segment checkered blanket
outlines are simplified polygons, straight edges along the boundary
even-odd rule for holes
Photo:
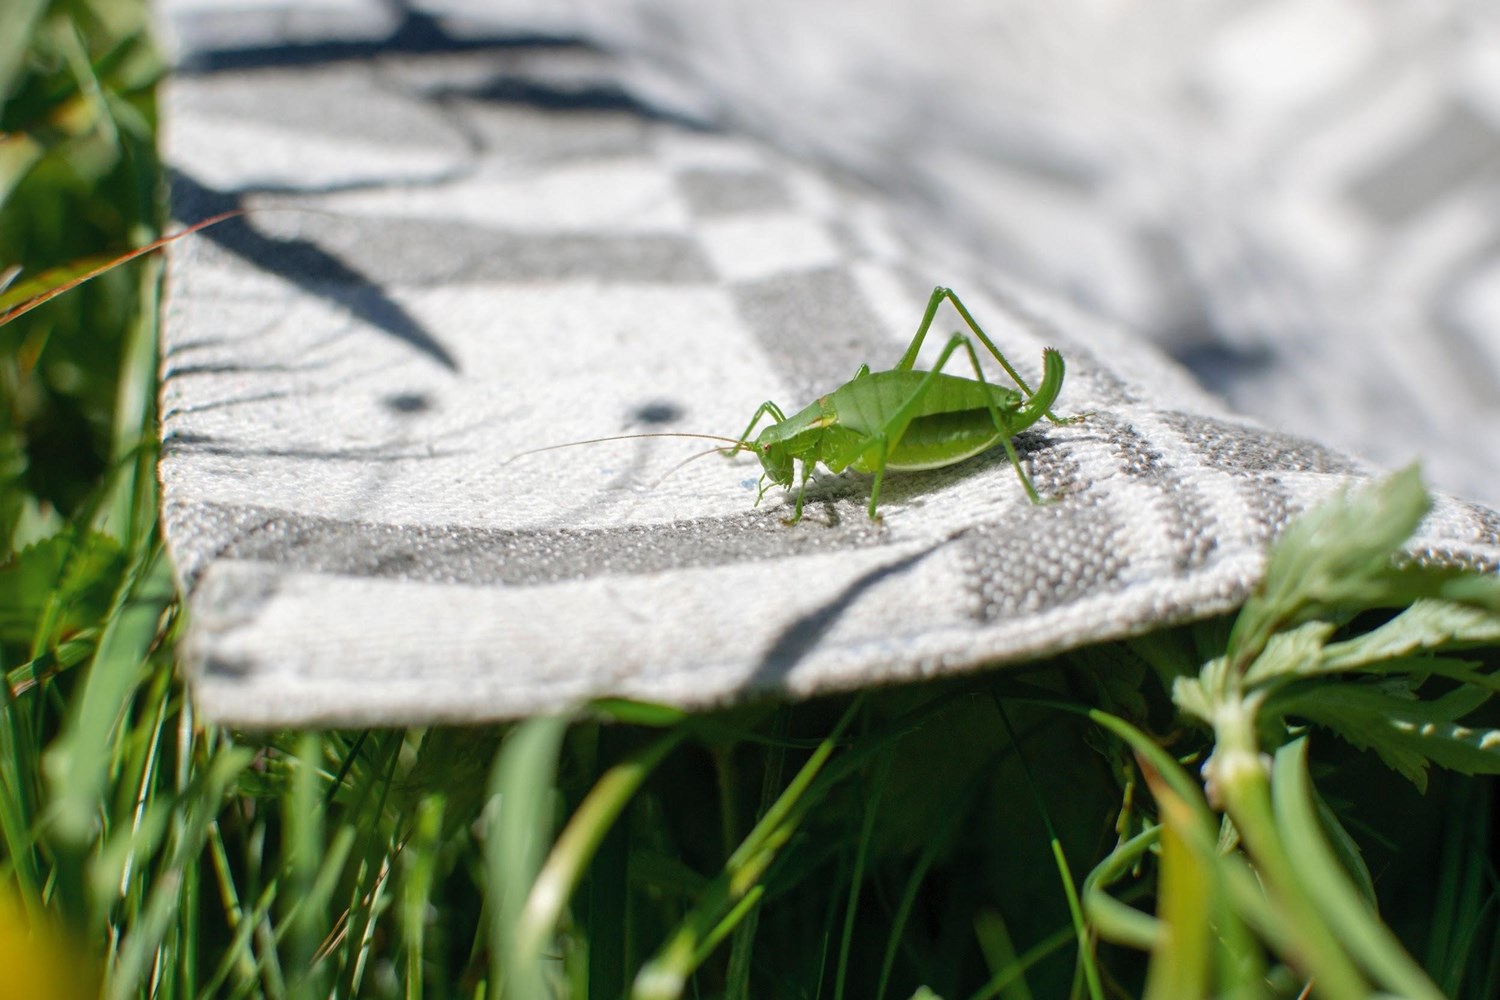
[[[162,413],[164,528],[190,601],[190,680],[204,714],[235,725],[390,724],[513,717],[613,694],[697,707],[753,696],[801,696],[1011,663],[1233,609],[1257,581],[1267,544],[1294,514],[1373,470],[1339,450],[1237,417],[1131,332],[1024,266],[998,267],[888,191],[829,167],[837,157],[793,156],[640,83],[639,63],[549,32],[517,34],[409,23],[394,34],[365,22],[234,22],[182,3],[173,14],[189,56],[168,101],[175,209],[187,221],[235,206],[253,210],[173,247],[164,345]],[[679,432],[736,435],[766,398],[790,413],[850,379],[860,364],[890,368],[907,346],[936,283],[952,286],[1028,381],[1038,377],[1043,346],[1060,348],[1069,366],[1057,412],[1091,414],[1079,424],[1030,428],[1015,443],[1047,505],[1032,506],[999,449],[944,469],[886,478],[878,523],[866,517],[869,477],[821,473],[809,487],[804,520],[786,525],[791,499],[772,489],[757,503],[760,466],[751,456],[697,458],[705,441],[641,437],[517,456],[532,449],[614,435]],[[1500,564],[1500,516],[1477,504],[1441,496],[1413,546],[1422,557],[1492,569]],[[959,317],[942,311],[939,331],[959,329]]]

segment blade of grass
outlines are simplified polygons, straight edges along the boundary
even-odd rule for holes
[[[1065,925],[1041,939],[1007,967],[998,969],[984,985],[971,996],[970,1000],[992,1000],[1003,995],[1022,979],[1026,972],[1050,956],[1061,951],[1070,944],[1076,942],[1076,933],[1072,927]],[[1029,994],[1030,990],[1026,988],[1025,993]]]
[[[882,1000],[886,994],[906,927],[917,901],[918,892],[941,851],[951,846],[953,833],[962,817],[966,815],[973,798],[988,777],[988,768],[979,768],[941,812],[941,819],[933,827],[914,863],[891,921],[890,930],[884,950],[875,994],[876,1000]]]
[[[311,893],[322,859],[325,834],[321,789],[323,778],[322,742],[316,733],[304,732],[298,736],[294,753],[286,759],[291,774],[283,799],[285,871],[281,878],[286,890],[280,894],[285,909],[280,918],[286,944],[286,964],[292,974],[289,984],[292,998],[311,998],[325,991],[320,988],[314,962],[329,914],[312,906]]]
[[[519,947],[521,918],[550,840],[555,777],[560,749],[570,720],[560,715],[533,718],[517,725],[507,736],[497,756],[490,781],[490,793],[484,847],[490,930],[490,989],[496,996],[545,997],[546,974],[537,951],[525,952]]]
[[[892,758],[887,752],[879,759],[872,782],[873,791],[866,802],[857,845],[854,867],[850,879],[846,915],[841,938],[835,980],[834,1000],[843,1000],[849,959],[861,888],[863,884],[880,803],[888,781]]]
[[[0,38],[0,93],[8,92],[20,70],[30,42],[47,7],[47,0],[15,0],[7,8],[8,29]]]
[[[427,974],[426,970],[428,909],[434,883],[443,828],[444,798],[436,794],[424,798],[418,805],[411,836],[403,846],[400,857],[402,873],[402,883],[400,888],[401,914],[405,956],[404,979],[406,1000],[422,1000]],[[446,984],[440,980],[434,984],[434,994],[441,996],[446,995]],[[434,964],[434,970],[441,973],[441,964]]]
[[[1276,825],[1288,848],[1286,852],[1293,874],[1305,887],[1329,927],[1386,991],[1415,1000],[1442,1000],[1443,995],[1409,956],[1395,935],[1375,917],[1363,896],[1347,876],[1324,835],[1312,797],[1307,770],[1307,741],[1304,736],[1281,747],[1275,755],[1271,785]]]
[[[758,903],[764,894],[757,885],[727,917],[723,927],[732,929],[732,940],[725,989],[726,1000],[749,1000],[753,945],[759,921]],[[789,707],[781,706],[776,713],[771,736],[775,741],[768,749],[756,815],[764,815],[772,806],[783,781],[787,750],[784,741],[789,731],[791,712]],[[720,794],[725,854],[731,854],[740,826],[734,805],[733,788],[728,774],[721,773]],[[722,939],[722,934],[710,934],[693,958],[694,967],[701,965]],[[724,752],[719,759],[727,761],[732,755]]]
[[[588,992],[594,996],[621,997],[628,988],[627,958],[631,851],[630,824],[611,819],[587,862],[586,919]],[[620,726],[604,725],[598,728],[596,767],[616,768],[628,754],[627,740],[632,734]]]
[[[619,814],[657,764],[688,735],[688,727],[680,726],[663,735],[647,747],[608,769],[595,784],[557,838],[529,891],[516,927],[516,944],[519,960],[536,961],[599,845]]]
[[[1463,988],[1466,973],[1471,971],[1474,942],[1485,934],[1488,924],[1492,935],[1500,931],[1500,922],[1493,917],[1500,904],[1500,885],[1490,853],[1490,816],[1493,805],[1492,786],[1481,786],[1477,794],[1466,794],[1468,789],[1450,789],[1445,809],[1444,831],[1427,947],[1426,969],[1434,976],[1445,995],[1491,995],[1483,991]]]
[[[1213,873],[1186,843],[1192,834],[1178,828],[1193,823],[1191,807],[1174,799],[1163,783],[1154,788],[1163,818],[1160,841],[1160,861],[1157,892],[1160,927],[1152,948],[1144,1000],[1175,1000],[1208,996],[1211,976],[1212,946],[1209,921],[1205,917],[1212,909],[1211,889],[1216,888]]]
[[[699,958],[701,942],[738,918],[743,911],[737,905],[760,881],[773,861],[800,825],[811,803],[827,790],[824,784],[814,791],[813,784],[833,754],[843,732],[854,717],[861,701],[856,697],[785,789],[728,859],[721,873],[713,880],[701,898],[657,952],[638,972],[631,991],[634,1000],[671,1000],[680,996]]]
[[[40,795],[37,779],[40,770],[37,759],[37,739],[33,725],[31,707],[37,695],[23,698],[13,694],[8,682],[0,694],[5,701],[0,715],[0,832],[5,848],[5,870],[16,882],[18,899],[26,911],[27,920],[33,923],[41,919],[40,892],[44,877],[33,831]]]
[[[209,825],[207,837],[207,851],[215,876],[215,884],[224,910],[225,924],[231,933],[231,939],[225,946],[217,967],[195,996],[206,997],[221,995],[220,987],[232,975],[237,977],[237,993],[230,995],[242,995],[249,990],[256,976],[256,962],[251,946],[251,933],[258,920],[244,909],[224,840],[220,823],[216,821]],[[260,904],[267,912],[274,901],[274,890],[264,891]]]
[[[183,229],[159,238],[133,250],[122,253],[96,254],[15,282],[0,296],[0,328],[85,282],[205,228],[244,213],[244,209],[236,209],[209,217]]]
[[[158,548],[128,579],[106,625],[80,693],[76,696],[62,735],[47,749],[43,762],[52,799],[47,818],[51,839],[58,856],[57,874],[60,899],[65,909],[102,939],[104,912],[92,909],[83,879],[87,855],[100,831],[99,812],[108,787],[112,756],[112,744],[145,669],[146,654],[156,640],[162,613],[175,596],[166,561]]]
[[[162,269],[160,261],[146,261],[139,284],[141,308],[127,333],[123,347],[121,373],[117,382],[111,460],[121,466],[121,482],[112,492],[113,500],[100,530],[117,538],[143,540],[151,537],[158,514],[156,463],[157,453],[154,378],[158,352],[157,318]]]
[[[181,822],[175,842],[171,846],[168,868],[155,880],[140,921],[123,940],[107,989],[107,1000],[124,1000],[139,993],[148,971],[158,959],[157,949],[171,922],[176,908],[179,904],[182,874],[186,867],[197,863],[212,819],[236,778],[250,764],[251,754],[245,750],[227,749],[216,756],[203,773],[196,787],[189,790],[180,814]]]
[[[337,988],[341,996],[359,996],[370,948],[390,876],[390,849],[396,838],[388,823],[386,805],[391,792],[404,743],[404,733],[387,731],[362,743],[370,752],[367,760],[370,770],[367,780],[359,782],[351,805],[338,834],[350,843],[350,860],[341,864],[352,864],[355,876],[349,889],[346,908],[347,930],[342,937],[342,949],[337,962],[341,971]],[[325,863],[324,870],[330,890],[338,884],[334,874]]]
[[[1074,926],[1078,950],[1078,962],[1092,1000],[1103,1000],[1103,990],[1089,929],[1084,917],[1077,885],[1039,789],[1035,781],[1026,755],[1018,740],[1004,705],[997,692],[993,699],[1015,752],[1027,785],[1044,826]]]
[[[1007,981],[995,987],[1002,1000],[1034,1000],[1034,996],[1019,967],[1022,960],[1016,953],[1009,929],[998,912],[992,909],[984,909],[976,915],[974,931],[982,952],[993,976],[1014,972],[1014,976]]]

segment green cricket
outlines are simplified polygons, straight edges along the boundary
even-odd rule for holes
[[[1043,503],[1018,456],[1011,438],[1044,418],[1057,427],[1081,421],[1087,414],[1061,418],[1050,411],[1061,390],[1065,370],[1062,355],[1052,347],[1043,351],[1043,377],[1034,392],[950,289],[940,286],[933,291],[915,336],[893,369],[873,372],[863,364],[851,380],[789,417],[772,400],[762,403],[739,438],[668,432],[611,436],[523,452],[511,459],[561,447],[643,437],[692,437],[726,442],[730,447],[715,450],[729,457],[744,450],[755,453],[764,467],[756,504],[773,485],[797,490],[791,525],[801,520],[806,489],[815,467],[820,463],[836,475],[848,468],[873,476],[867,513],[875,521],[885,473],[929,470],[950,466],[998,446],[1003,447],[1029,499],[1036,504]],[[973,334],[954,332],[931,370],[916,370],[915,360],[943,301],[950,302]],[[986,382],[972,339],[979,340],[1021,391]],[[943,367],[960,347],[967,356],[975,378],[944,373]],[[772,421],[755,433],[764,417]]]

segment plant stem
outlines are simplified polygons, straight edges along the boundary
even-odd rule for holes
[[[1276,825],[1272,809],[1268,762],[1261,754],[1255,734],[1254,698],[1222,702],[1215,718],[1216,747],[1212,763],[1211,781],[1227,815],[1231,818],[1266,887],[1291,925],[1294,953],[1287,957],[1316,981],[1320,994],[1333,1000],[1359,1000],[1370,993],[1363,977],[1336,939],[1298,877]]]

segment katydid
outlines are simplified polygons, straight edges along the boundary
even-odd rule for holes
[[[756,504],[773,484],[790,490],[800,477],[791,524],[800,520],[808,481],[819,462],[836,474],[847,468],[874,475],[867,512],[875,521],[885,473],[936,469],[952,465],[998,446],[1003,447],[1029,499],[1038,505],[1043,502],[1021,464],[1011,438],[1044,418],[1055,425],[1076,423],[1085,416],[1059,418],[1050,409],[1061,391],[1065,365],[1059,352],[1049,347],[1043,351],[1043,376],[1033,392],[951,289],[939,286],[933,291],[915,336],[894,369],[873,372],[863,364],[851,380],[790,417],[771,400],[761,404],[738,439],[662,433],[608,437],[575,444],[640,437],[674,436],[705,437],[730,443],[721,453],[755,452],[764,468]],[[987,383],[969,334],[953,333],[930,371],[916,370],[916,359],[937,311],[944,300],[948,301],[1021,391]],[[967,355],[976,378],[959,377],[941,370],[960,347]],[[758,424],[767,416],[773,421],[752,438]]]

